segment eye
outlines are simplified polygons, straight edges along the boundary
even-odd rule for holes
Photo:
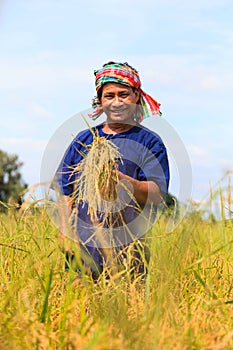
[[[113,95],[111,94],[105,94],[103,97],[107,99],[112,99],[113,97]]]
[[[120,96],[123,98],[126,98],[130,95],[127,93],[122,93]]]

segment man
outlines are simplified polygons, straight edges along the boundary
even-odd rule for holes
[[[93,113],[89,116],[95,120],[104,112],[106,116],[106,121],[96,126],[93,130],[87,129],[78,134],[67,150],[59,169],[58,183],[61,190],[63,203],[67,204],[61,211],[61,235],[65,234],[67,219],[71,214],[72,210],[76,207],[76,214],[75,227],[82,250],[91,256],[94,264],[89,264],[94,276],[97,270],[97,276],[103,270],[103,266],[108,263],[106,251],[114,252],[111,256],[119,256],[127,258],[126,249],[133,241],[137,242],[134,246],[138,247],[140,240],[149,228],[151,222],[155,217],[157,205],[163,201],[168,190],[169,180],[169,168],[166,149],[160,137],[146,128],[139,125],[143,119],[155,114],[161,115],[159,108],[160,104],[141,89],[141,82],[137,71],[126,63],[109,62],[100,69],[95,71],[97,97],[93,101]],[[122,161],[119,161],[117,173],[119,184],[124,184],[118,188],[118,195],[124,204],[120,210],[122,222],[117,224],[111,229],[113,240],[110,240],[110,227],[105,223],[98,238],[95,234],[96,228],[103,219],[104,213],[100,214],[98,222],[93,223],[88,212],[88,202],[77,204],[73,195],[76,175],[72,169],[80,163],[87,152],[87,146],[93,143],[93,132],[111,141],[117,146],[122,157]],[[139,272],[144,269],[140,249],[135,249],[133,254],[136,258]],[[108,239],[107,246],[102,245]],[[132,198],[128,193],[132,193]]]

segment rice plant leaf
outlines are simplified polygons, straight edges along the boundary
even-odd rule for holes
[[[0,246],[2,246],[16,250],[22,251],[27,253],[31,253],[30,252],[22,248],[17,248],[19,247],[9,245],[2,243],[0,243]]]
[[[40,322],[43,323],[45,323],[48,310],[48,301],[51,290],[52,280],[53,274],[53,270],[51,269],[49,274],[47,283],[45,289],[45,293],[43,306],[40,318]]]
[[[233,243],[233,240],[230,240],[229,242],[221,246],[215,250],[213,251],[209,254],[197,260],[188,266],[187,267],[186,269],[188,270],[193,268],[194,266],[199,264],[204,261],[210,257],[214,255],[229,245]]]
[[[202,278],[201,278],[200,274],[197,274],[199,273],[195,270],[194,269],[194,274],[196,278],[203,287],[206,288],[206,284]]]

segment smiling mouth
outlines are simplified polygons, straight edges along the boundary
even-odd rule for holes
[[[120,110],[111,110],[111,113],[116,114],[123,114],[126,110],[127,109],[122,109]]]

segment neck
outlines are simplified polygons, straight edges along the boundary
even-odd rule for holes
[[[103,126],[103,131],[108,134],[115,134],[128,131],[129,130],[137,123],[133,122],[131,124],[121,123],[110,123],[106,121]]]

